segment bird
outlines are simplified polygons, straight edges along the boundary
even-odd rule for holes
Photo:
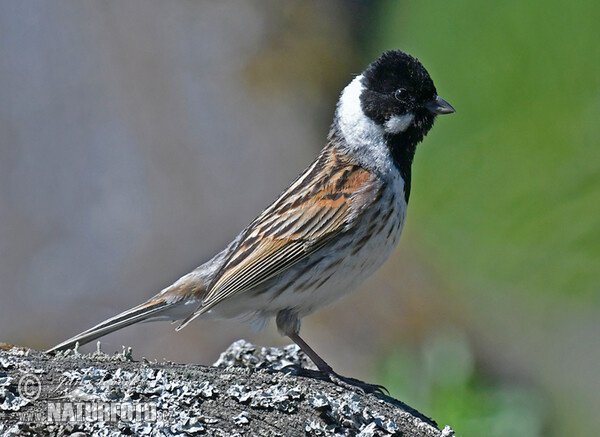
[[[336,384],[353,386],[365,391],[380,391],[381,386],[365,383],[338,374],[299,336],[302,318],[348,294],[372,274],[389,258],[399,241],[405,219],[411,188],[411,169],[416,148],[432,127],[437,115],[455,113],[454,108],[438,95],[429,73],[416,58],[400,50],[388,50],[351,81],[341,92],[325,145],[314,161],[258,216],[222,251],[145,302],[104,321],[45,351],[51,353],[87,343],[114,331],[139,322],[160,320],[181,321],[176,330],[180,330],[197,318],[238,319],[263,328],[274,316],[279,333],[291,339],[313,362],[323,376]]]

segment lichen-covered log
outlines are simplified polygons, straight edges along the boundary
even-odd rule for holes
[[[397,400],[381,395],[365,395],[357,391],[348,391],[328,382],[313,378],[297,376],[297,366],[309,366],[305,358],[295,345],[282,348],[259,348],[241,340],[232,345],[212,367],[131,360],[130,350],[111,356],[98,352],[87,356],[70,351],[53,356],[35,350],[4,346],[0,352],[0,435],[76,435],[151,435],[270,436],[375,436],[392,435],[433,437],[454,435],[450,427],[439,430],[433,421]]]

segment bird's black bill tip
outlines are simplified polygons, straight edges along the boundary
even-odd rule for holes
[[[435,114],[441,115],[446,114],[450,114],[456,112],[452,105],[451,105],[446,101],[437,95],[434,99],[426,103],[425,106],[429,111]]]

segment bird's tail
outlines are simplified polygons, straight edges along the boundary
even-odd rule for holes
[[[156,298],[134,307],[106,320],[95,326],[45,351],[50,353],[71,348],[77,343],[83,345],[109,333],[138,322],[153,319],[176,319],[180,317],[169,317],[169,311],[182,304],[182,300],[172,299],[167,299],[163,298]]]

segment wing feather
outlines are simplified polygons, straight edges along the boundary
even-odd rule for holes
[[[339,157],[334,148],[327,148],[319,156],[278,199],[247,227],[237,246],[214,279],[200,307],[183,322],[178,329],[182,328],[197,316],[206,312],[227,298],[248,290],[283,272],[324,246],[336,236],[346,231],[351,225],[374,200],[382,185],[381,181],[366,170]]]

